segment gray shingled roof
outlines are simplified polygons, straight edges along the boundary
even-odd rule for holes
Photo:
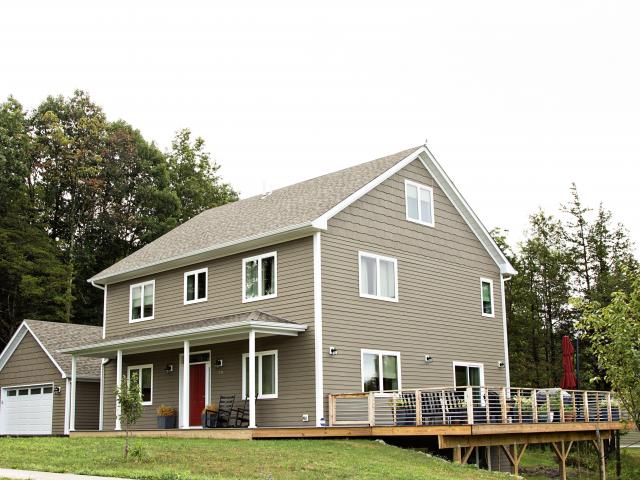
[[[73,345],[95,343],[102,340],[102,327],[65,323],[51,322],[32,320],[25,320],[26,324],[67,376],[71,377],[71,355],[58,352],[62,349]],[[77,376],[87,378],[100,378],[100,358],[78,357],[77,366]]]
[[[107,341],[81,342],[75,342],[68,347],[71,349],[93,348],[105,344],[109,345],[121,343],[133,343],[147,339],[150,337],[175,334],[177,336],[182,334],[186,335],[209,328],[218,327],[222,329],[227,327],[232,328],[238,326],[249,325],[254,322],[295,325],[304,328],[301,324],[257,310],[253,311],[214,317],[202,320],[144,329],[136,331],[135,335],[129,334],[114,336],[110,336]]]
[[[420,148],[416,147],[388,156],[279,189],[266,196],[259,195],[211,209],[205,211],[94,276],[95,280],[143,268],[179,256],[183,256],[220,245],[231,244],[249,238],[268,234],[272,232],[309,223],[316,219],[356,191]]]

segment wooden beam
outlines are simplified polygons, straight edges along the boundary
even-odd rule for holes
[[[602,436],[600,430],[596,430],[596,440],[594,440],[594,443],[598,452],[599,458],[599,476],[600,480],[606,480],[606,466],[604,445]]]
[[[457,436],[439,435],[439,448],[452,448],[455,446],[467,447],[474,446],[493,446],[517,444],[534,444],[549,443],[563,441],[567,442],[572,441],[591,441],[596,439],[595,432],[559,432],[555,433],[530,433],[525,435],[519,434],[486,435],[482,436],[471,435],[467,436]],[[602,432],[603,437],[610,437],[611,432]]]
[[[503,425],[504,424],[479,425],[479,424],[471,426],[473,435],[489,435],[511,433],[567,432],[582,431],[590,431],[594,432],[598,430],[604,431],[624,429],[624,424],[620,422],[581,423],[572,422],[561,423],[537,423],[519,424],[515,423]]]
[[[466,465],[472,452],[474,451],[475,447],[467,447],[464,454],[462,457],[461,463]]]
[[[462,454],[461,447],[457,446],[459,447],[453,447],[453,462],[456,463],[461,464],[462,462]]]

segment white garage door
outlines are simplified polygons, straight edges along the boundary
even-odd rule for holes
[[[0,414],[0,434],[9,435],[43,435],[52,433],[53,391],[52,385],[33,385],[7,388],[3,388],[1,393]]]

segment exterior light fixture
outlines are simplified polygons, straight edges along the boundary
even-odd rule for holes
[[[502,368],[501,369],[505,368],[505,362],[503,361],[498,361],[498,368]]]
[[[426,364],[431,364],[433,361],[433,357],[430,355],[425,355],[424,358]]]
[[[165,372],[165,373],[169,374],[169,373],[173,372],[173,364],[167,364],[164,370]]]
[[[338,352],[337,348],[333,346],[330,346],[329,349],[329,355],[332,356],[336,356]]]

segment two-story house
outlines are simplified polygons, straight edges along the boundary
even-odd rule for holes
[[[100,429],[121,429],[113,388],[125,379],[136,378],[141,387],[144,413],[136,428],[156,428],[156,408],[162,404],[178,409],[180,428],[200,427],[202,408],[225,394],[249,401],[249,426],[321,426],[327,417],[327,394],[343,392],[386,392],[408,387],[510,385],[503,283],[516,272],[428,149],[424,145],[264,194],[205,211],[90,279],[93,285],[104,290],[103,340],[64,350],[74,355],[101,358]],[[73,414],[69,429],[75,430]],[[72,374],[72,405],[75,400]]]

